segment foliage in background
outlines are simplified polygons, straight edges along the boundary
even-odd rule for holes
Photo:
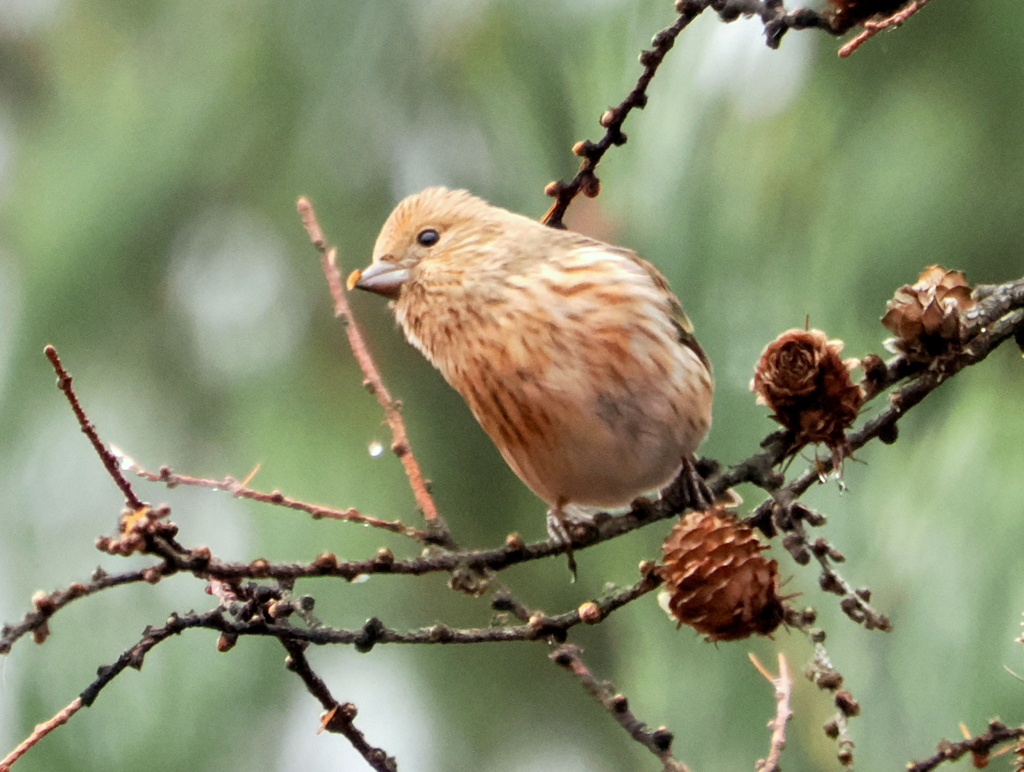
[[[395,458],[370,456],[368,444],[388,437],[347,350],[292,204],[299,193],[311,195],[347,266],[364,266],[377,228],[398,197],[429,184],[463,185],[501,205],[540,217],[544,182],[573,172],[572,142],[598,134],[597,117],[636,81],[636,52],[673,17],[670,2],[437,2],[425,3],[57,2],[0,13],[0,604],[0,619],[18,619],[32,593],[83,578],[101,559],[86,547],[111,526],[121,503],[55,391],[41,346],[55,343],[74,372],[102,434],[147,466],[241,477],[259,462],[258,486],[411,522],[413,503]],[[727,462],[740,460],[772,425],[747,389],[758,352],[782,329],[811,324],[845,340],[847,356],[880,350],[885,300],[931,262],[962,269],[972,282],[996,282],[1021,275],[1024,78],[1023,20],[1011,0],[972,6],[941,0],[844,62],[833,59],[834,41],[812,31],[788,35],[779,51],[764,50],[757,22],[701,18],[683,34],[652,87],[651,104],[626,127],[631,140],[603,162],[601,198],[575,213],[577,227],[636,249],[663,269],[682,299],[717,370],[715,424],[702,452]],[[1024,507],[1020,361],[1007,349],[936,394],[905,421],[896,447],[867,449],[846,471],[847,492],[816,490],[809,501],[830,514],[827,534],[896,625],[889,637],[852,626],[784,552],[779,557],[787,591],[804,592],[832,633],[828,648],[863,706],[855,731],[862,769],[929,754],[939,735],[1020,714],[1019,647],[1013,644],[1024,599],[1017,525]],[[533,646],[356,651],[331,648],[309,654],[339,696],[359,704],[361,728],[411,769],[644,768],[651,762],[607,728],[607,716],[575,688],[550,688],[561,675]],[[25,769],[356,768],[341,738],[312,735],[317,708],[283,670],[277,643],[247,640],[245,658],[217,654],[209,637],[188,633],[164,645],[87,711],[19,762]],[[772,696],[745,656],[809,658],[803,636],[711,646],[669,624],[653,602],[635,604],[582,636],[590,666],[631,696],[636,713],[676,731],[676,752],[696,769],[744,768],[764,753],[764,736],[750,731],[771,716]],[[541,537],[543,508],[509,472],[461,402],[399,337],[379,303],[355,300],[392,390],[404,400],[412,437],[444,514],[467,545],[497,544],[511,531]],[[8,748],[167,612],[210,602],[183,578],[152,588],[124,588],[62,613],[45,648],[18,647],[0,665],[0,745]],[[383,534],[184,489],[149,494],[172,505],[181,528],[226,558],[307,559],[326,549],[353,558],[381,547]],[[351,628],[385,607],[395,628],[435,622],[478,624],[480,606],[433,583],[377,577],[333,594],[317,586],[321,619]],[[507,577],[530,604],[555,611],[634,577],[638,559],[656,557],[663,532],[650,529],[582,555],[580,583],[569,586],[562,561],[526,566]],[[786,769],[816,769],[835,762],[819,726],[833,710],[810,684],[798,682]]]

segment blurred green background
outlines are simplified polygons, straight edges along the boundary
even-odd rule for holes
[[[326,2],[144,0],[2,0],[0,21],[0,619],[20,620],[33,592],[146,562],[97,554],[94,537],[113,532],[121,501],[55,387],[42,346],[57,346],[100,433],[146,467],[239,478],[261,463],[254,487],[417,523],[413,501],[396,458],[367,451],[390,438],[333,317],[320,267],[293,210],[298,194],[310,195],[346,270],[366,265],[378,227],[399,198],[433,183],[467,187],[495,203],[537,217],[547,208],[543,184],[575,172],[572,142],[601,135],[596,118],[634,85],[638,51],[675,18],[670,0],[338,0]],[[638,250],[670,277],[717,369],[715,424],[702,452],[728,463],[747,457],[773,426],[747,389],[756,357],[767,341],[805,320],[846,342],[847,356],[881,351],[885,299],[931,262],[965,270],[971,282],[999,282],[1024,275],[1024,19],[1015,0],[936,0],[900,29],[874,39],[846,62],[836,59],[837,41],[814,31],[788,34],[778,52],[765,49],[757,21],[723,24],[709,11],[684,32],[651,86],[649,107],[627,121],[628,144],[605,157],[600,198],[572,207],[570,225]],[[822,532],[848,556],[842,569],[896,624],[889,636],[855,627],[817,587],[817,575],[776,548],[788,591],[819,610],[830,654],[864,711],[851,725],[860,769],[896,768],[994,717],[1024,721],[1024,685],[1003,668],[1024,672],[1024,651],[1015,641],[1024,604],[1024,364],[1012,344],[941,389],[904,420],[896,446],[867,448],[847,465],[845,494],[832,481],[806,498],[831,518]],[[652,770],[658,767],[537,644],[376,648],[365,656],[343,646],[309,652],[337,698],[356,702],[368,740],[398,757],[401,770]],[[193,631],[165,642],[17,765],[16,770],[363,770],[342,737],[315,734],[319,707],[284,668],[279,644],[252,639],[218,655],[213,634]],[[801,634],[715,645],[671,624],[648,597],[592,628],[573,631],[596,675],[613,680],[641,719],[676,732],[675,754],[698,771],[748,769],[767,752],[773,693],[746,658],[750,650],[771,666],[783,650],[799,674],[811,653]],[[458,540],[469,546],[497,545],[513,529],[531,540],[544,536],[544,508],[509,471],[459,399],[398,333],[379,297],[352,298],[390,387],[404,402],[412,443]],[[23,640],[0,663],[0,755],[68,702],[152,623],[213,602],[198,580],[177,576],[154,587],[126,587],[75,603],[55,619],[45,647]],[[389,534],[234,500],[225,494],[137,483],[143,499],[170,502],[185,545],[206,544],[223,559],[309,560],[324,550],[359,559],[386,545],[408,557],[415,546]],[[362,584],[305,581],[325,624],[350,628],[377,614],[391,627],[488,624],[488,603],[446,591],[443,578],[375,577]],[[556,614],[596,595],[606,582],[633,583],[639,560],[658,556],[665,523],[580,554],[580,582],[570,585],[563,560],[520,566],[502,575],[524,603]],[[798,678],[786,770],[836,769],[835,747],[819,730],[832,711],[827,695]]]

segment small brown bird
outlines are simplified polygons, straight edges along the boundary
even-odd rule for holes
[[[387,297],[406,339],[421,351],[461,395],[514,472],[549,506],[549,531],[564,538],[565,506],[615,508],[671,481],[707,433],[710,424],[713,386],[710,364],[676,298],[657,269],[631,251],[549,226],[491,205],[465,191],[431,187],[400,202],[385,223],[376,242],[371,266],[350,276],[350,285]]]

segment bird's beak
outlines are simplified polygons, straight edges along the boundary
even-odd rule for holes
[[[402,286],[409,277],[409,270],[395,263],[380,261],[372,264],[363,271],[355,271],[348,277],[347,282],[349,289],[356,288],[372,292],[393,300],[397,298]]]

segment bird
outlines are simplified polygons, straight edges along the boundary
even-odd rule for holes
[[[569,539],[564,526],[598,510],[620,508],[672,481],[709,431],[714,385],[710,361],[694,335],[693,328],[663,274],[635,253],[492,205],[464,190],[431,187],[401,200],[385,222],[374,245],[371,265],[350,275],[348,286],[386,297],[406,340],[419,350],[460,395],[513,471],[548,507],[548,531],[554,538]]]

